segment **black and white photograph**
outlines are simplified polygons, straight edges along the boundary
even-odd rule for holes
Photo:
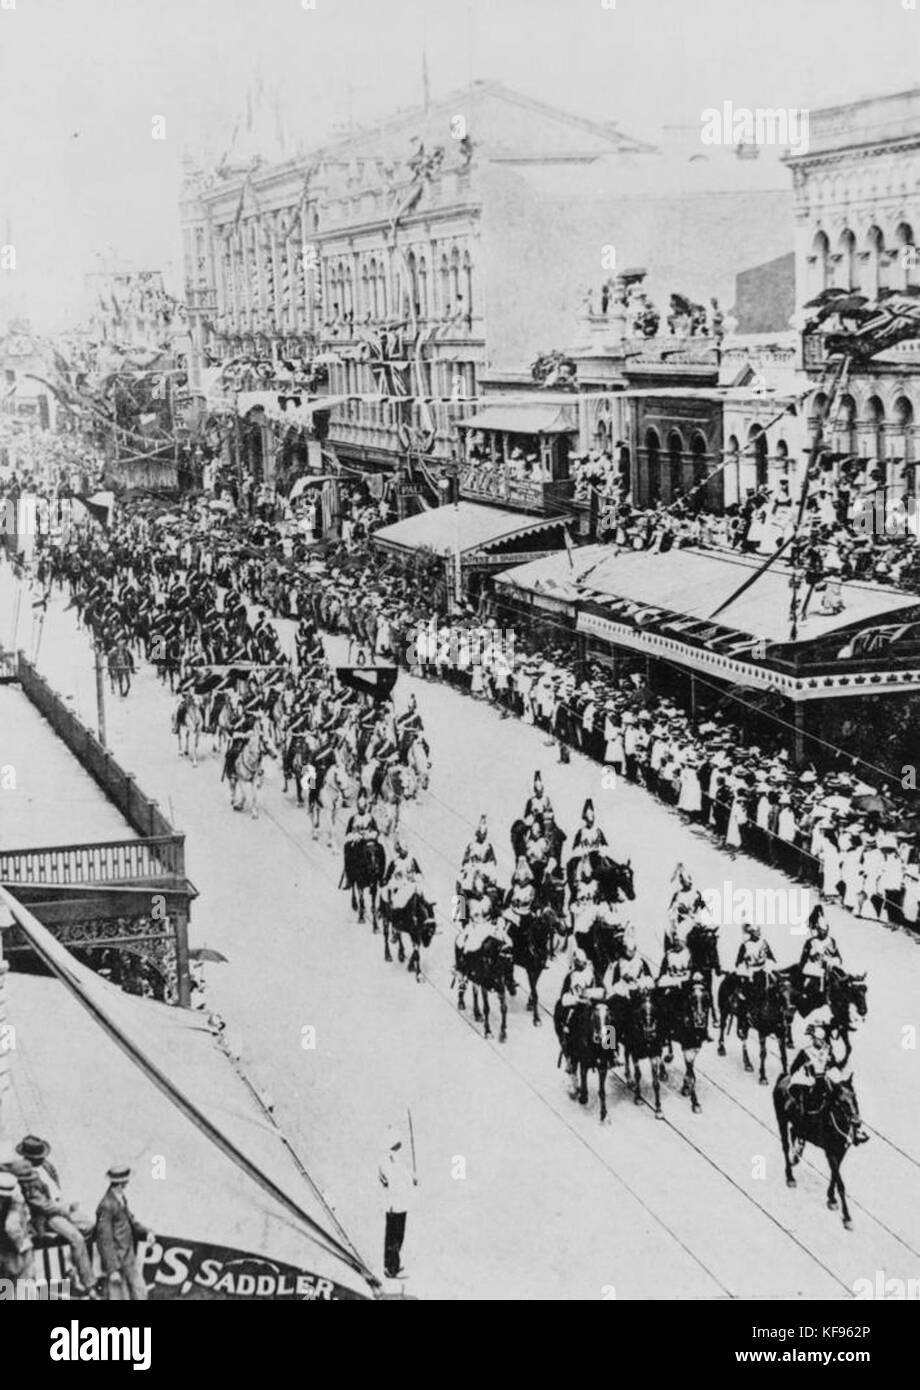
[[[745,1361],[867,1364],[873,1307],[920,1298],[920,22],[916,0],[42,0],[0,0],[0,1302],[44,1304],[55,1326],[30,1365],[104,1361],[165,1370],[172,1301],[233,1302],[216,1326],[281,1325],[284,1302],[605,1303],[600,1331],[686,1345],[685,1314],[732,1368]],[[743,1336],[707,1330],[743,1303]]]

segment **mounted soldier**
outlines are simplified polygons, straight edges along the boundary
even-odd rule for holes
[[[803,948],[799,964],[802,981],[802,1011],[803,1017],[827,1002],[828,976],[832,970],[845,970],[837,943],[829,931],[829,926],[821,905],[817,905],[812,911],[809,918],[809,937]]]

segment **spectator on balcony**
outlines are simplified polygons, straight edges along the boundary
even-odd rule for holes
[[[57,1172],[50,1160],[50,1145],[38,1136],[26,1135],[15,1148],[21,1160],[12,1170],[18,1181],[27,1205],[33,1230],[39,1237],[49,1234],[60,1236],[69,1245],[78,1279],[78,1293],[91,1294],[94,1281],[85,1239],[92,1231],[92,1223],[80,1214],[77,1204],[64,1202]]]
[[[4,1167],[4,1154],[0,1159],[0,1276],[12,1280],[30,1280],[33,1276],[33,1245],[28,1209],[19,1184],[13,1172]]]

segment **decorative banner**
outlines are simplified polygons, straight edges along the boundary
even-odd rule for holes
[[[210,1301],[327,1301],[362,1300],[362,1294],[322,1276],[272,1259],[230,1248],[162,1236],[143,1254],[142,1272],[151,1300]]]

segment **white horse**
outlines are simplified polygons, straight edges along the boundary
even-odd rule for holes
[[[258,818],[258,808],[259,796],[264,779],[264,761],[266,756],[276,758],[276,751],[268,734],[267,721],[260,719],[255,725],[237,755],[229,777],[231,788],[231,805],[234,810],[246,810],[246,787],[250,788],[250,814],[253,819]]]
[[[191,756],[193,768],[198,766],[198,756],[199,742],[204,723],[204,717],[201,697],[190,689],[181,695],[173,717],[173,731],[177,736],[180,756]]]
[[[333,832],[336,826],[340,811],[353,805],[357,796],[358,784],[346,771],[341,761],[337,758],[330,767],[324,779],[318,800],[320,813],[315,822],[316,831],[319,832],[320,815],[325,815],[327,827],[326,843],[330,849],[333,845]]]
[[[415,737],[412,741],[408,750],[407,767],[413,775],[415,786],[415,790],[413,794],[417,795],[418,790],[427,790],[430,781],[431,761],[425,750],[423,740],[419,737]]]

